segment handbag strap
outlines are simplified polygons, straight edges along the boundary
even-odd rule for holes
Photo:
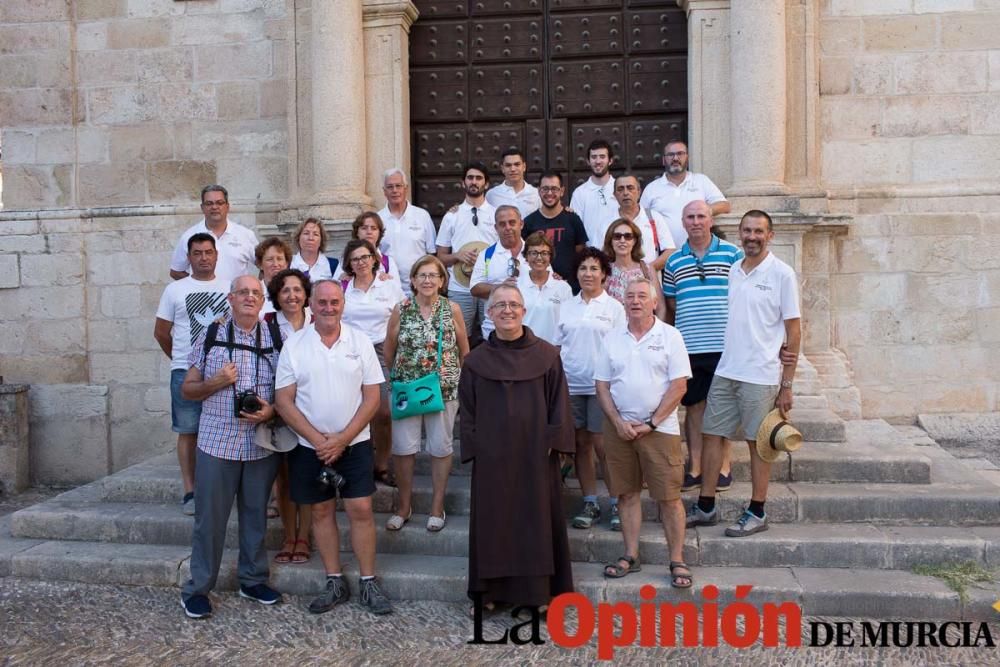
[[[443,349],[444,309],[446,306],[440,302],[447,299],[439,296],[439,300],[438,305],[439,309],[438,318],[439,319],[437,353],[436,357],[435,370],[440,369],[442,361]],[[394,380],[395,376],[396,364],[394,360],[392,369],[390,369],[390,382]],[[419,317],[419,305],[412,299],[410,307],[417,309]]]
[[[660,243],[658,237],[657,228],[657,224],[655,220],[652,215],[652,209],[648,209],[647,213],[651,227],[654,245],[657,255],[661,254],[661,248]]]

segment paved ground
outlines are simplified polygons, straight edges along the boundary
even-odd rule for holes
[[[509,664],[583,664],[596,662],[595,644],[570,651],[553,646],[467,646],[473,629],[465,605],[427,602],[399,603],[393,615],[376,619],[353,603],[322,616],[308,615],[303,598],[287,598],[284,604],[269,609],[231,594],[213,595],[216,612],[212,619],[193,621],[184,617],[176,590],[42,582],[0,577],[0,665],[61,665],[230,664],[316,664],[321,660],[338,664],[432,665]],[[922,649],[820,648],[768,649],[757,646],[749,649],[630,649],[617,652],[614,664],[752,665],[924,665],[929,664],[996,665],[997,649]],[[511,622],[509,618],[494,617],[486,622],[484,636],[496,638]],[[1000,640],[1000,622],[991,625],[995,640]]]

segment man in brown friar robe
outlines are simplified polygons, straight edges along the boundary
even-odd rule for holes
[[[488,311],[496,327],[486,343],[473,350],[465,359],[459,385],[461,456],[463,462],[473,461],[469,556],[469,595],[482,594],[483,604],[506,603],[518,606],[544,606],[555,596],[573,590],[569,545],[561,499],[559,452],[574,453],[575,444],[568,390],[558,350],[522,325],[525,309],[522,293],[508,282],[495,286],[488,300]]]

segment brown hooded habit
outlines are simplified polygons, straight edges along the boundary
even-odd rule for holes
[[[537,606],[548,604],[552,597],[573,589],[566,521],[562,507],[558,452],[575,453],[574,432],[568,390],[558,349],[534,335],[526,326],[522,337],[511,342],[498,339],[494,331],[489,340],[472,351],[465,360],[459,385],[461,461],[473,461],[469,556],[469,594],[482,593],[484,601]]]

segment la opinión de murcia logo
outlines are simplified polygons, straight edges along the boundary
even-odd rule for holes
[[[552,643],[564,648],[579,648],[590,644],[596,633],[597,657],[602,660],[613,660],[616,648],[637,646],[645,648],[694,647],[712,648],[723,644],[735,648],[747,648],[759,642],[767,648],[803,646],[802,607],[796,602],[764,603],[759,607],[746,601],[753,587],[749,585],[737,585],[733,601],[721,605],[717,603],[719,591],[715,585],[704,585],[700,593],[703,602],[688,601],[655,603],[657,590],[649,584],[639,588],[640,604],[627,601],[593,603],[581,593],[565,593],[554,598],[548,609],[545,624]],[[877,647],[996,647],[986,622],[956,621],[941,623],[921,621],[848,621],[840,622],[810,621],[807,647],[848,646]],[[541,616],[535,607],[518,607],[510,613],[517,618],[526,611],[530,618],[507,629],[498,638],[486,639],[483,632],[483,607],[481,594],[474,597],[474,638],[468,644],[544,644],[541,634]],[[567,628],[566,619],[569,610],[574,610],[577,620],[575,629]]]

